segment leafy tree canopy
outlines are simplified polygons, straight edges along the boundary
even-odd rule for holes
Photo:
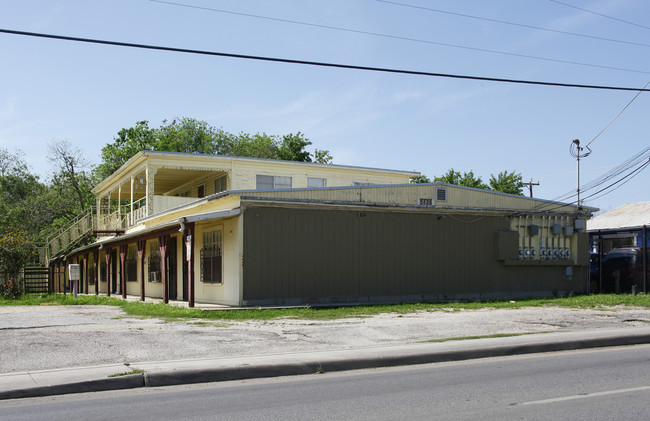
[[[433,178],[435,182],[441,182],[475,188],[486,189],[487,185],[483,183],[482,179],[474,175],[473,171],[466,172],[462,174],[452,168],[442,176]]]
[[[33,248],[24,233],[19,232],[10,232],[0,235],[0,276],[4,279],[14,279],[16,278],[31,255]]]
[[[523,195],[523,188],[524,186],[521,173],[504,171],[495,176],[492,174],[489,181],[490,189],[501,192],[518,195]]]
[[[523,189],[524,185],[521,173],[505,171],[501,172],[497,175],[491,174],[489,184],[485,184],[480,177],[475,176],[472,171],[462,173],[451,168],[443,175],[438,177],[434,177],[434,182],[444,182],[450,184],[489,190],[518,195],[523,195]],[[411,179],[411,183],[430,183],[431,181],[426,175],[421,175]]]
[[[102,162],[95,168],[95,175],[100,181],[118,169],[139,151],[150,150],[191,153],[214,154],[308,162],[332,163],[332,158],[328,151],[315,149],[314,155],[305,149],[312,144],[302,133],[288,134],[281,137],[264,133],[249,134],[243,132],[235,135],[213,127],[204,121],[185,117],[168,122],[164,120],[159,128],[150,128],[148,121],[138,121],[134,127],[121,129],[112,143],[107,144],[101,151]]]
[[[427,176],[423,175],[419,175],[410,179],[410,183],[431,183],[431,181]]]

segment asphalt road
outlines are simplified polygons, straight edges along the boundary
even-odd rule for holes
[[[16,400],[0,402],[1,419],[22,420],[71,420],[135,419],[144,420],[175,419],[273,420],[336,419],[356,420],[373,419],[463,419],[500,420],[507,419],[638,420],[650,418],[650,345],[498,358],[387,369],[365,370],[343,373],[186,386],[182,386]]]

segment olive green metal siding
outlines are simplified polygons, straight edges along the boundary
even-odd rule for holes
[[[393,213],[382,211],[321,210],[258,206],[245,208],[244,222],[243,304],[270,304],[401,301],[549,294],[553,291],[582,291],[583,268],[574,266],[572,280],[565,276],[566,264],[538,265],[500,262],[497,248],[498,232],[510,230],[510,221],[503,217],[449,216],[441,217],[435,214]]]

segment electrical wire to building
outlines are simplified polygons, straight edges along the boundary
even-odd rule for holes
[[[291,64],[295,64],[322,67],[400,74],[482,81],[557,87],[625,91],[639,91],[639,88],[614,86],[565,83],[527,80],[464,75],[409,70],[355,65],[281,58],[230,53],[182,48],[153,45],[95,39],[22,31],[0,28],[0,33],[50,39],[87,43],[172,52],[252,60]],[[641,89],[642,92],[648,92],[650,89]]]
[[[647,147],[642,150],[602,175],[586,184],[580,189],[580,193],[588,194],[580,199],[581,202],[588,199],[593,200],[600,198],[616,190],[637,176],[650,165],[650,147]],[[577,193],[575,190],[552,199],[549,203],[541,204],[535,207],[534,211],[550,212],[562,207],[569,205],[579,205],[577,201]]]
[[[607,129],[611,126],[626,109],[635,101],[640,94],[641,94],[642,90],[640,90],[616,115],[592,140],[588,142],[585,146],[587,148]],[[643,89],[646,89],[650,83],[650,81],[649,81],[644,85]]]

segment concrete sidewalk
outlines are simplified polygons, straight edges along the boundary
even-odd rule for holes
[[[465,360],[481,358],[626,345],[650,344],[650,327],[636,327],[545,333],[508,337],[378,346],[320,351],[272,354],[219,358],[213,358],[131,363],[128,367],[123,364],[112,364],[97,366],[0,374],[0,399],[8,399],[145,387],[150,387],[319,373],[359,369]],[[126,373],[132,370],[143,370],[144,373],[108,377],[114,374]]]

